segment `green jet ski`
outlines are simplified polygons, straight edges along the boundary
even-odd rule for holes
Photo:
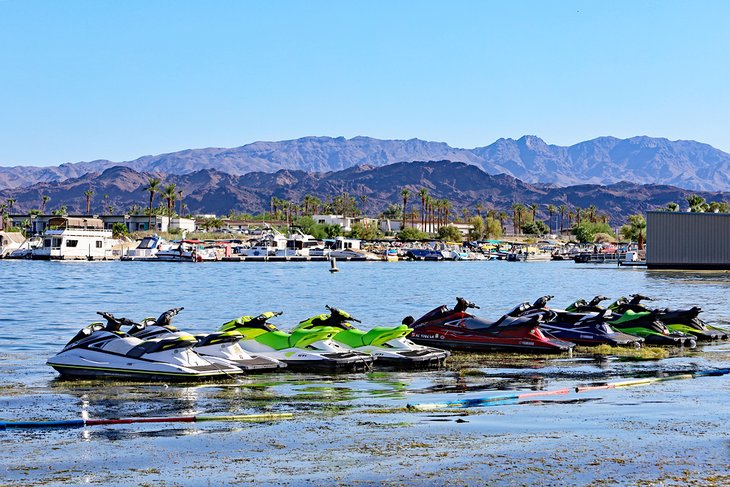
[[[286,363],[289,370],[302,371],[355,372],[370,370],[373,360],[370,355],[345,348],[331,339],[341,330],[336,328],[324,327],[315,330],[297,329],[289,333],[281,331],[274,325],[267,321],[279,315],[283,312],[266,312],[256,316],[244,316],[228,322],[220,327],[220,331],[236,331],[244,335],[239,343],[242,348],[250,353],[275,359]]]
[[[351,324],[351,322],[361,323],[361,321],[342,310],[326,305],[328,313],[317,315],[301,322],[296,326],[294,330],[314,330],[330,328],[335,328],[339,331],[332,337],[339,345],[352,350],[369,354],[375,359],[375,365],[380,365],[402,369],[441,367],[450,352],[436,348],[419,345],[406,338],[413,330],[404,324],[393,327],[374,327],[367,331],[360,330]]]

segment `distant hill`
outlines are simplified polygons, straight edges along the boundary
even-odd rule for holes
[[[272,196],[300,203],[308,193],[322,198],[333,197],[346,192],[357,197],[365,195],[368,215],[378,214],[390,204],[402,204],[401,191],[404,187],[411,189],[410,205],[421,208],[417,192],[425,186],[432,197],[449,199],[453,206],[452,214],[461,214],[462,208],[468,208],[473,215],[477,204],[511,213],[511,205],[515,202],[540,205],[539,216],[547,218],[546,204],[551,204],[585,208],[593,205],[610,216],[614,225],[622,224],[630,214],[663,206],[672,201],[686,207],[685,198],[695,192],[667,185],[646,185],[624,182],[607,185],[580,185],[565,187],[527,183],[507,175],[490,175],[474,165],[447,161],[401,162],[378,167],[359,166],[337,171],[318,173],[284,169],[272,173],[254,172],[239,176],[224,173],[214,169],[206,169],[182,175],[165,175],[164,183],[175,183],[184,193],[184,200],[191,212],[225,214],[232,210],[253,213],[267,211]],[[99,173],[93,173],[59,182],[41,183],[25,188],[0,191],[0,201],[11,197],[16,199],[14,212],[23,212],[40,208],[42,195],[50,195],[47,211],[65,204],[71,213],[85,211],[85,199],[83,192],[90,188],[94,189],[92,212],[101,213],[104,200],[118,212],[126,211],[133,205],[147,207],[149,194],[142,190],[151,174],[138,172],[125,166],[116,166]],[[730,194],[714,192],[696,192],[709,201],[730,200]],[[160,204],[157,195],[154,205]]]
[[[471,164],[479,167],[488,174],[506,174],[530,183],[542,183],[565,187],[578,184],[611,184],[624,180],[642,184],[666,184],[693,190],[730,191],[730,155],[708,145],[693,141],[671,141],[663,138],[637,137],[626,139],[603,137],[565,147],[547,144],[539,137],[525,136],[518,139],[500,139],[488,146],[471,149],[453,148],[444,143],[419,140],[382,140],[365,137],[352,138],[310,137],[278,142],[257,142],[235,148],[216,148],[194,149],[154,156],[145,156],[129,162],[96,161],[64,164],[56,167],[0,167],[0,188],[18,188],[41,182],[61,181],[80,177],[89,172],[100,173],[114,166],[125,166],[138,172],[183,175],[209,169],[236,176],[254,172],[273,173],[282,170],[317,172],[337,171],[361,165],[382,166],[405,161],[431,161],[446,160]]]

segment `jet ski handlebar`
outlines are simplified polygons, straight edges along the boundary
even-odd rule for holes
[[[353,321],[359,323],[363,323],[358,319],[352,316],[347,313],[345,313],[338,309],[330,306],[331,305],[325,305],[325,308],[333,315],[338,314],[342,317],[344,318],[348,321]]]
[[[538,309],[547,307],[547,303],[555,296],[552,295],[546,295],[539,298],[533,303],[533,307]]]
[[[632,298],[630,304],[638,304],[642,301],[652,301],[655,299],[639,294],[632,294],[628,297]]]
[[[457,300],[457,304],[455,307],[455,311],[464,311],[467,309],[471,308],[480,309],[480,307],[474,303],[469,301],[462,297],[457,297],[456,300]]]
[[[609,298],[605,296],[602,295],[598,295],[593,298],[592,299],[588,305],[591,306],[596,306],[603,301],[608,300]]]

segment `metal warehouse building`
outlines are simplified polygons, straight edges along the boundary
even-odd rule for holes
[[[730,269],[730,214],[722,213],[695,213],[656,211],[647,212],[647,267],[658,269]]]

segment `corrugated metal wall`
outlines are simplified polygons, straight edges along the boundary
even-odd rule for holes
[[[663,212],[647,212],[647,266],[657,268],[693,268],[697,269],[706,268],[730,269],[730,214]]]

